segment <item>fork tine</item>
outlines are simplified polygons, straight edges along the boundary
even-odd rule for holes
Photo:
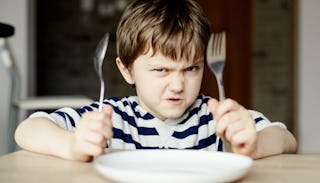
[[[222,33],[211,33],[209,41],[207,47],[207,53],[206,51],[207,57],[210,57],[216,55],[220,55],[224,57],[225,59],[226,51],[226,33],[224,32],[220,32]]]
[[[220,33],[217,33],[214,38],[214,53],[212,54],[217,55],[222,55],[224,52],[225,41],[224,36],[225,38],[224,33],[224,32]]]
[[[224,32],[221,33],[222,38],[220,39],[222,39],[221,42],[222,42],[221,45],[221,53],[225,59],[226,55],[226,33]]]
[[[221,53],[221,44],[222,40],[221,33],[217,33],[219,34],[216,34],[215,39],[215,49],[216,47],[215,51],[215,55],[220,55]]]
[[[220,37],[221,33],[217,33],[215,34],[214,35],[214,41],[213,45],[214,43],[213,55],[218,55],[220,54],[221,36]]]

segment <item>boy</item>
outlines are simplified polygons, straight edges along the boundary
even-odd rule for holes
[[[205,62],[204,55],[210,32],[209,25],[197,4],[191,0],[135,0],[127,7],[120,21],[117,31],[117,45],[118,57],[116,63],[122,75],[127,82],[135,87],[137,95],[123,98],[112,98],[105,100],[103,112],[97,112],[98,104],[96,103],[74,110],[70,108],[63,108],[51,114],[39,112],[33,114],[18,126],[15,136],[16,141],[22,148],[36,152],[54,155],[62,158],[81,161],[89,161],[92,157],[104,154],[104,147],[122,149],[154,149],[159,148],[172,149],[199,149],[214,150],[217,144],[216,139],[217,135],[224,139],[219,144],[219,151],[226,150],[255,158],[259,158],[282,153],[294,153],[296,149],[296,141],[292,134],[280,123],[271,123],[260,113],[253,111],[249,111],[232,99],[227,99],[219,103],[216,99],[199,94]]]

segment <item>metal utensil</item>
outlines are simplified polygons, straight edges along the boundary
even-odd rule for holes
[[[100,80],[101,87],[100,88],[99,108],[100,109],[98,109],[100,113],[102,110],[103,102],[104,98],[105,86],[102,71],[102,66],[106,52],[108,45],[110,33],[109,35],[108,31],[100,41],[97,46],[94,58],[94,67],[97,73]]]
[[[225,95],[223,81],[223,71],[225,63],[226,57],[226,34],[227,33],[223,32],[222,33],[212,34],[214,33],[211,34],[207,48],[206,54],[207,62],[211,70],[214,74],[216,78],[219,92],[219,100],[222,101],[225,99]],[[219,136],[217,136],[216,143],[216,149],[218,152],[219,140],[220,140]]]

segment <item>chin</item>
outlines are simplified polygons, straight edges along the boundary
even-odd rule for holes
[[[172,113],[165,115],[167,119],[176,119],[181,117],[184,113],[185,112],[175,112],[177,113]]]

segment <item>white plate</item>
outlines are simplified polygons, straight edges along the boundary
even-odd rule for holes
[[[228,182],[238,180],[246,174],[252,165],[252,160],[248,157],[236,154],[223,152],[216,152],[193,150],[133,150],[131,151],[126,151],[110,152],[100,157],[96,158],[93,162],[94,166],[101,174],[110,179],[118,182],[147,183],[153,183],[157,182],[162,183],[169,182],[180,183],[197,183]]]

